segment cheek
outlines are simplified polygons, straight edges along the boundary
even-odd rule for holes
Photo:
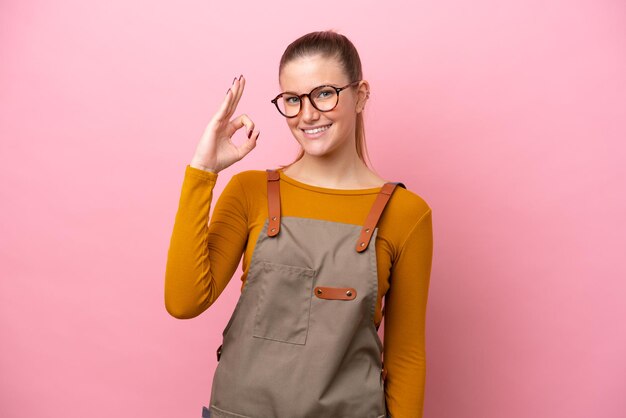
[[[346,129],[353,124],[356,120],[353,114],[348,111],[342,110],[341,112],[337,113],[337,114],[334,118],[334,122],[339,124],[342,128],[342,129]]]
[[[286,122],[290,130],[293,130],[297,128],[297,122],[292,119],[286,118]]]

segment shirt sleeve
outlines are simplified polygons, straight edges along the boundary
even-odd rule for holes
[[[420,218],[410,231],[391,270],[390,287],[385,297],[384,354],[384,363],[387,373],[385,388],[387,407],[390,416],[394,418],[421,418],[423,411],[426,364],[425,341],[425,320],[433,250],[432,223],[432,213],[430,209]]]
[[[231,178],[218,199],[209,223],[209,215],[214,188],[219,174],[194,168],[187,164],[168,251],[165,273],[165,307],[169,314],[177,318],[186,319],[196,317],[206,310],[218,297],[231,279],[241,259],[248,238],[247,205],[243,189],[236,175]]]

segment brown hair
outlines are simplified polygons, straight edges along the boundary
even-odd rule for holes
[[[358,53],[354,45],[347,37],[332,30],[312,32],[302,36],[291,43],[284,52],[281,58],[279,66],[279,77],[286,64],[295,59],[319,54],[326,58],[334,58],[338,60],[342,67],[350,82],[363,79],[361,60]],[[371,163],[367,150],[364,127],[363,110],[356,117],[356,150],[359,157],[366,165],[371,168]],[[289,164],[279,166],[285,168],[293,164],[302,158],[304,154],[304,150],[300,148],[298,155],[295,160]],[[370,163],[366,162],[366,157]]]

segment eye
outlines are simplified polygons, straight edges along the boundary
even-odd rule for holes
[[[314,94],[316,99],[318,99],[322,100],[331,98],[335,96],[336,95],[336,91],[332,88],[328,87],[324,87],[317,90]]]
[[[297,104],[299,101],[299,97],[295,96],[286,96],[288,97],[284,97],[284,99],[285,103],[290,104]]]

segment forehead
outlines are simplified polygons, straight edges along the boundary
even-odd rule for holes
[[[346,84],[349,82],[339,61],[335,58],[330,58],[319,55],[296,58],[284,66],[279,78],[279,81],[282,91],[303,92],[308,92],[317,86],[325,84],[340,85]]]

